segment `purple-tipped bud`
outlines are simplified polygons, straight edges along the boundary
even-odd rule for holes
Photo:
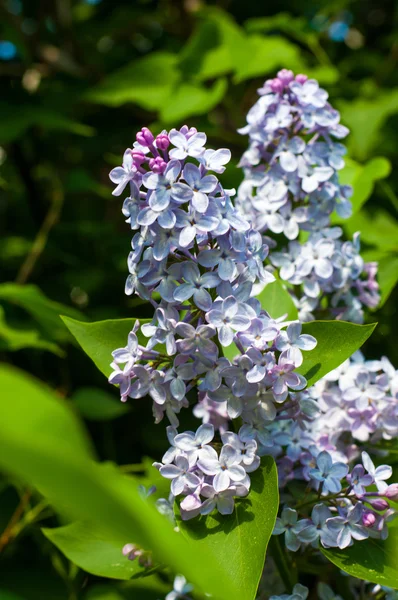
[[[145,553],[140,556],[138,561],[141,567],[142,566],[144,568],[151,568],[153,565],[153,561],[152,557],[150,553]]]
[[[387,501],[383,499],[373,499],[369,501],[369,502],[374,509],[378,511],[383,511],[390,507]]]
[[[162,158],[158,156],[158,157],[150,159],[149,164],[150,169],[155,173],[158,174],[162,174],[166,168],[167,164]]]
[[[281,69],[277,74],[277,78],[282,82],[284,86],[287,86],[290,82],[294,80],[294,74],[291,70],[285,69]]]
[[[276,78],[269,80],[265,83],[271,88],[272,92],[276,93],[280,93],[283,92],[284,88],[284,84],[280,79]]]
[[[308,80],[308,76],[304,74],[298,74],[297,76],[296,74],[295,80],[299,83],[303,84],[304,83]]]
[[[154,137],[152,133],[147,127],[143,127],[140,132],[139,131],[136,135],[136,139],[138,143],[145,147],[147,147],[154,143]]]
[[[136,166],[140,166],[146,159],[146,158],[143,152],[139,150],[133,150],[132,152],[133,162]]]
[[[166,150],[170,144],[170,142],[168,136],[165,134],[159,134],[156,138],[156,147],[161,150]]]
[[[383,493],[384,496],[390,500],[394,501],[398,501],[398,483],[396,483],[388,486],[386,490]]]
[[[142,555],[142,550],[139,549],[136,545],[129,543],[124,546],[122,550],[123,555],[127,557],[130,560],[134,560]]]
[[[365,527],[371,527],[374,525],[376,521],[376,517],[374,513],[369,511],[365,511],[362,516],[362,522]]]

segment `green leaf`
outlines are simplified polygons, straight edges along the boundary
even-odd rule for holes
[[[337,108],[341,111],[342,118],[342,122],[349,127],[350,131],[348,142],[350,153],[362,160],[367,158],[377,143],[383,126],[388,117],[398,112],[398,90],[397,88],[382,92],[376,89],[377,95],[373,98],[363,98],[359,97],[357,100],[341,101],[337,104]]]
[[[218,104],[223,98],[227,88],[227,82],[223,78],[214,83],[212,87],[206,87],[199,84],[182,83],[173,90],[169,98],[164,104],[160,111],[160,119],[166,123],[180,121],[189,116],[206,114]]]
[[[68,317],[63,316],[62,319],[69,330],[76,339],[84,351],[93,361],[100,371],[108,377],[112,371],[110,364],[112,360],[111,352],[118,348],[126,347],[128,336],[134,325],[136,319],[129,319],[107,320],[90,323],[77,321]],[[145,344],[147,339],[139,331],[138,336],[139,342]],[[141,324],[151,321],[148,319],[140,319]]]
[[[20,307],[29,313],[51,339],[55,339],[61,341],[67,341],[69,337],[60,319],[60,313],[76,319],[85,319],[84,315],[75,309],[49,299],[44,294],[37,286],[31,284],[25,285],[20,285],[12,283],[5,283],[0,285],[0,300],[6,301]]]
[[[314,322],[304,323],[302,329],[302,333],[311,335],[315,337],[317,341],[317,345],[314,350],[308,351],[303,351],[304,360],[302,365],[296,370],[307,379],[307,387],[311,386],[328,373],[336,368],[352,355],[355,351],[359,349],[370,336],[376,327],[376,324],[358,325],[342,321],[312,321]]]
[[[84,418],[94,421],[108,421],[124,415],[130,411],[129,406],[117,400],[115,396],[98,388],[88,387],[84,387],[77,390],[72,396],[70,400]]]
[[[69,560],[87,572],[98,576],[116,579],[128,580],[132,577],[142,575],[146,571],[139,565],[138,560],[132,561],[123,556],[122,551],[125,541],[125,536],[115,536],[111,537],[90,523],[78,521],[65,526],[51,529],[43,527],[42,532]]]
[[[298,314],[297,309],[289,293],[280,280],[273,281],[275,282],[267,284],[257,298],[261,303],[263,309],[265,310],[275,319],[284,315],[287,314],[286,320],[294,320],[298,319]]]
[[[31,329],[28,330],[12,328],[6,323],[4,315],[4,310],[0,305],[0,349],[7,351],[17,351],[26,348],[31,348],[49,351],[59,356],[64,356],[64,353],[60,347],[49,341],[42,339],[39,331]]]
[[[239,593],[236,597],[240,600],[254,600],[263,570],[267,546],[274,527],[279,504],[277,471],[273,459],[265,456],[262,460],[262,467],[251,475],[251,488],[249,496],[245,499],[238,500],[233,514],[228,516],[223,516],[219,514],[203,517],[190,521],[180,521],[179,526],[187,537],[205,552],[212,552],[219,557],[220,562],[224,567]]]
[[[236,586],[230,581],[224,566],[217,555],[210,551],[206,553],[198,547],[188,544],[180,534],[175,532],[172,524],[159,513],[151,501],[142,498],[138,490],[139,479],[125,476],[114,465],[94,463],[78,423],[64,404],[56,400],[41,385],[25,377],[23,373],[14,369],[0,366],[0,383],[4,408],[0,425],[0,466],[34,486],[54,506],[73,519],[87,521],[100,528],[114,539],[116,537],[153,551],[157,560],[170,566],[175,572],[182,573],[200,590],[212,594],[216,600],[227,600],[237,596]]]
[[[123,67],[110,75],[97,86],[86,94],[85,99],[89,101],[110,106],[120,106],[128,102],[133,102],[148,110],[156,110],[161,108],[174,89],[180,77],[176,68],[177,56],[166,52],[154,52],[147,56],[136,60]]]
[[[368,244],[386,252],[394,251],[398,253],[398,222],[388,213],[384,210],[378,209],[376,213],[371,215],[364,209],[345,222],[344,228],[348,236],[352,236],[356,231],[360,231],[361,239]]]
[[[303,65],[300,55],[300,50],[298,46],[279,36],[274,36],[266,37],[256,34],[247,37],[245,41],[245,45],[239,56],[235,66],[235,81],[238,83],[242,81],[263,75],[267,73],[272,73],[279,68],[283,67],[299,71]]]
[[[377,540],[370,538],[366,540],[354,543],[352,547],[343,550],[337,549],[322,549],[322,552],[331,562],[344,571],[355,577],[378,584],[396,589],[398,588],[398,572],[397,563],[398,541],[398,528],[395,523],[389,529],[389,536],[386,541]]]
[[[31,127],[41,127],[46,130],[53,131],[65,131],[79,135],[86,136],[94,136],[95,130],[87,125],[79,123],[67,116],[44,107],[38,106],[8,104],[0,102],[0,142],[4,144],[12,142],[23,136],[26,131]]]
[[[385,303],[394,289],[398,282],[398,256],[391,255],[381,258],[378,262],[378,270],[377,279],[380,287],[381,295],[381,300],[379,306],[380,308]]]
[[[363,165],[349,159],[346,161],[346,165],[343,170],[339,172],[341,183],[353,186],[353,195],[351,199],[354,214],[359,211],[362,206],[370,197],[378,180],[385,178],[390,174],[391,168],[391,164],[389,160],[383,157],[375,157]],[[338,223],[346,221],[338,216],[333,216],[332,223]]]

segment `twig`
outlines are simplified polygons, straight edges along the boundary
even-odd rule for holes
[[[46,245],[50,231],[58,221],[61,209],[63,204],[64,196],[61,186],[57,185],[53,192],[52,202],[50,208],[47,213],[34,241],[31,249],[25,260],[21,266],[16,278],[16,283],[23,284],[28,280],[34,268],[37,261],[41,255]]]
[[[0,553],[11,540],[14,537],[13,530],[15,526],[18,522],[23,514],[31,496],[31,491],[27,489],[21,498],[19,503],[13,514],[10,519],[8,524],[0,537]]]

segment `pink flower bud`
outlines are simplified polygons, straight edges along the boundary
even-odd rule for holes
[[[133,163],[137,166],[141,165],[146,159],[146,158],[143,152],[139,150],[134,150],[136,149],[132,150]]]
[[[308,77],[304,74],[298,74],[297,76],[296,74],[295,80],[299,83],[303,84],[304,83],[308,80]]]
[[[363,513],[362,518],[363,525],[366,527],[372,527],[376,521],[376,517],[373,512],[367,511]]]
[[[145,147],[146,147],[150,146],[153,142],[154,141],[154,137],[152,133],[147,127],[143,127],[140,132],[139,131],[136,135],[136,139],[138,143]]]
[[[369,501],[369,502],[374,509],[378,511],[383,511],[390,507],[387,501],[383,499],[373,499]]]
[[[267,82],[271,89],[273,93],[279,93],[283,92],[284,86],[284,84],[280,79],[276,78],[275,79],[269,80]]]
[[[134,560],[142,555],[142,550],[139,549],[136,545],[129,543],[124,546],[122,550],[123,555],[127,557],[130,560]]]
[[[166,150],[170,144],[170,142],[168,136],[165,134],[159,134],[156,138],[156,147],[161,150]]]
[[[385,497],[393,501],[398,501],[398,484],[396,483],[394,484],[390,484],[387,488],[383,494]]]
[[[158,157],[150,159],[149,164],[150,169],[155,173],[158,174],[162,174],[166,168],[167,164],[162,158],[158,156]]]
[[[277,77],[283,84],[285,86],[289,84],[294,78],[294,74],[291,70],[285,69],[283,69],[278,72]]]

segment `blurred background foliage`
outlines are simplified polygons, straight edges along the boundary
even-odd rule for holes
[[[319,79],[351,132],[348,140],[349,158],[341,178],[354,186],[354,216],[343,225],[348,236],[360,229],[365,259],[379,261],[383,306],[368,319],[380,324],[364,350],[370,358],[385,355],[398,367],[396,314],[398,267],[398,171],[393,168],[398,159],[398,6],[393,0],[280,1],[276,3],[235,0],[212,1],[196,0],[2,0],[0,10],[0,72],[2,87],[0,103],[0,249],[1,263],[0,304],[0,350],[2,359],[34,374],[71,402],[87,423],[100,457],[123,464],[141,461],[143,455],[158,456],[165,446],[163,431],[153,425],[151,414],[137,404],[119,405],[114,392],[87,357],[74,344],[58,316],[62,314],[82,320],[151,316],[150,307],[123,294],[131,236],[120,212],[121,200],[112,196],[107,172],[120,163],[124,149],[133,144],[135,132],[146,124],[157,131],[187,123],[207,133],[210,147],[230,147],[234,158],[222,181],[228,187],[238,186],[242,174],[235,167],[247,141],[236,133],[256,97],[256,89],[283,66]],[[0,597],[4,600],[77,598],[75,590],[83,585],[87,598],[108,600],[141,597],[135,586],[106,587],[68,562],[41,533],[39,526],[53,518],[46,507],[26,519],[37,503],[21,484],[4,477],[0,482]],[[22,529],[12,525],[16,510],[26,517]],[[25,566],[23,580],[18,575],[21,563]]]

